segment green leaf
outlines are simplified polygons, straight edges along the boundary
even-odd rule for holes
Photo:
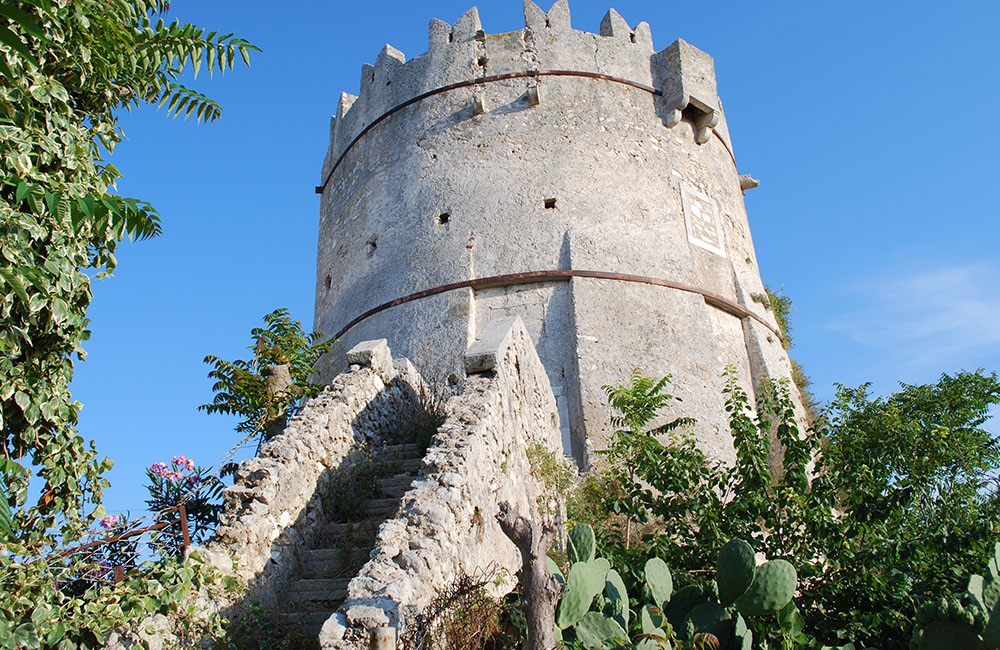
[[[26,292],[23,284],[19,278],[12,269],[6,268],[0,268],[0,278],[9,285],[14,292],[28,307],[29,303],[29,298]]]
[[[28,62],[37,69],[38,63],[19,36],[5,26],[0,26],[0,42],[6,45],[22,56]]]
[[[31,189],[30,185],[23,181],[21,181],[18,185],[16,192],[15,199],[18,204],[21,203],[25,196],[30,193]]]
[[[5,16],[16,22],[27,32],[40,39],[44,39],[45,35],[33,18],[23,11],[17,8],[7,4],[0,4],[0,15]]]
[[[13,533],[12,524],[12,515],[8,499],[6,485],[7,479],[4,474],[3,480],[0,484],[0,532],[8,536]]]

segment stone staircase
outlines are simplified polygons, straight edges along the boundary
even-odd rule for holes
[[[418,444],[389,444],[378,448],[372,458],[355,464],[352,481],[333,497],[336,501],[327,505],[328,519],[321,529],[313,545],[300,551],[299,565],[278,600],[282,604],[275,621],[279,629],[303,639],[316,639],[322,625],[347,597],[347,586],[370,556],[380,524],[395,514],[401,498],[418,474],[423,450]]]

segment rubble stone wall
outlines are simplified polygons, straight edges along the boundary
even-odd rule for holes
[[[258,457],[243,462],[237,472],[235,484],[224,491],[224,511],[216,535],[209,544],[209,550],[230,552],[237,561],[237,575],[250,584],[250,597],[258,599],[265,608],[273,607],[275,596],[297,564],[297,549],[308,546],[324,520],[323,499],[331,473],[354,460],[358,455],[410,426],[421,408],[421,396],[427,389],[419,375],[407,360],[399,360],[394,366],[383,340],[380,345],[352,350],[353,361],[365,363],[365,368],[355,363],[348,372],[340,375],[290,421],[283,433],[264,445]]]
[[[542,485],[533,475],[526,450],[539,443],[554,451],[561,448],[558,410],[546,373],[520,318],[516,317],[491,322],[464,356],[468,375],[463,392],[446,403],[447,418],[426,453],[421,476],[403,498],[398,515],[382,524],[371,559],[350,583],[347,602],[325,623],[320,638],[321,648],[366,648],[373,628],[389,625],[400,635],[416,613],[423,609],[440,589],[452,583],[461,572],[494,571],[511,577],[495,588],[498,594],[513,588],[521,561],[517,549],[502,533],[496,520],[499,502],[508,501],[523,514],[534,513]]]

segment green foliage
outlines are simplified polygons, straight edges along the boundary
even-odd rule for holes
[[[149,498],[145,501],[150,512],[174,512],[179,505],[184,505],[191,544],[198,544],[209,536],[216,527],[221,509],[220,496],[225,484],[208,468],[198,466],[182,456],[172,459],[172,469],[164,463],[155,463],[146,470]],[[175,542],[168,547],[178,549],[182,547],[179,529],[168,532]]]
[[[760,642],[787,647],[797,643],[844,645],[852,642],[896,650],[907,647],[898,630],[911,628],[921,602],[938,599],[964,586],[964,581],[997,538],[997,441],[984,427],[990,406],[1000,403],[1000,384],[995,375],[979,372],[944,375],[936,385],[908,386],[888,398],[870,398],[866,385],[854,390],[841,387],[820,431],[801,432],[785,382],[772,382],[758,388],[755,413],[733,370],[728,370],[725,391],[737,462],[730,468],[707,458],[683,430],[669,430],[654,444],[638,436],[617,439],[622,448],[608,454],[609,468],[583,483],[573,517],[594,516],[599,549],[621,573],[630,594],[642,589],[646,559],[651,552],[675,568],[678,586],[665,610],[679,631],[681,613],[716,598],[702,576],[721,552],[719,605],[734,602],[750,571],[729,582],[730,567],[749,566],[750,553],[725,546],[732,538],[745,538],[760,552],[775,558],[758,587],[774,597],[759,601],[768,612],[784,599],[794,566],[798,568],[798,603],[778,612],[778,625],[766,627],[747,620]],[[623,512],[646,524],[642,531],[644,551],[636,552]],[[644,404],[631,419],[623,416],[619,422],[652,420]],[[645,395],[657,383],[632,381]],[[743,602],[744,615],[761,611]],[[629,408],[634,401],[618,400],[615,404]]]
[[[286,309],[278,309],[264,317],[265,327],[251,330],[253,357],[249,360],[226,361],[211,354],[203,360],[214,367],[208,376],[216,381],[212,388],[216,395],[211,403],[197,407],[209,413],[220,413],[234,415],[242,418],[235,430],[251,437],[259,435],[261,443],[279,433],[288,417],[295,414],[300,400],[317,395],[323,386],[308,381],[315,362],[330,349],[334,340],[320,342],[322,335],[318,332],[306,335],[300,322],[292,319]]]
[[[780,334],[782,345],[786,351],[795,346],[792,335],[792,326],[791,313],[795,310],[791,298],[774,290],[769,286],[765,286],[765,294],[751,293],[751,300],[763,306],[774,314]],[[810,389],[812,382],[799,363],[789,356],[790,364],[792,368],[791,379],[799,391],[802,402],[807,412],[811,423],[817,421],[820,415],[820,406]]]
[[[638,477],[643,468],[649,468],[664,454],[664,447],[656,437],[666,435],[694,422],[691,418],[676,418],[654,427],[647,427],[673,399],[673,395],[663,392],[670,378],[666,376],[657,381],[644,376],[636,369],[631,375],[628,386],[619,384],[603,386],[614,412],[611,418],[612,425],[618,427],[612,436],[610,447],[602,452],[608,460],[609,467],[607,481],[621,488],[608,504],[608,509],[615,514],[624,516],[626,521],[625,545],[629,547],[633,520],[640,523],[646,521],[648,511],[644,504],[653,495]]]
[[[742,650],[751,646],[753,635],[744,617],[759,617],[758,625],[771,625],[780,630],[794,631],[797,637],[801,632],[801,617],[797,618],[791,600],[797,584],[795,570],[788,562],[778,559],[766,563],[746,581],[745,550],[750,546],[742,540],[731,540],[720,554],[716,581],[728,585],[731,601],[724,605],[716,598],[719,589],[690,586],[675,593],[672,588],[673,580],[667,564],[658,557],[647,559],[644,569],[646,579],[641,591],[648,603],[640,607],[640,617],[630,617],[627,590],[621,578],[606,559],[590,557],[589,553],[570,553],[578,559],[571,564],[567,583],[557,610],[556,623],[567,645],[589,649],[610,647],[643,650],[670,648],[676,643],[682,648],[714,647],[718,650]],[[570,537],[577,547],[588,548],[594,534],[590,526],[580,525],[571,530]],[[750,548],[751,572],[754,554]],[[742,582],[742,590],[735,587]]]
[[[96,513],[87,505],[98,503],[106,481],[99,476],[111,466],[73,430],[81,404],[72,401],[68,388],[73,368],[72,354],[84,359],[83,343],[89,338],[86,310],[91,300],[90,277],[103,277],[114,270],[116,245],[124,238],[143,239],[160,233],[159,216],[147,203],[109,193],[120,172],[102,157],[122,138],[115,111],[150,101],[165,101],[174,116],[182,111],[210,121],[220,115],[216,104],[175,82],[187,64],[197,68],[202,61],[232,63],[236,53],[245,58],[254,47],[242,40],[205,33],[194,26],[159,21],[167,3],[159,0],[26,0],[4,3],[0,21],[0,97],[0,213],[0,322],[0,428],[6,457],[17,462],[6,471],[8,495],[14,501],[13,528],[20,541],[38,549],[50,543],[49,530],[59,528],[67,541],[80,537]],[[33,471],[39,476],[39,502],[28,507],[28,482]]]
[[[169,615],[178,625],[176,632],[181,639],[219,637],[223,633],[218,619],[202,620],[184,606],[185,599],[195,591],[205,589],[207,594],[238,594],[243,587],[236,581],[203,564],[194,551],[187,562],[169,558],[154,562],[147,562],[126,573],[123,580],[112,584],[108,579],[109,567],[85,554],[53,555],[31,561],[19,556],[0,553],[0,648],[55,648],[69,650],[104,647],[106,634],[117,628],[126,628],[154,614]]]
[[[74,428],[81,405],[69,396],[75,356],[83,361],[89,333],[86,312],[92,298],[90,280],[107,276],[116,268],[116,247],[124,238],[143,239],[160,234],[159,216],[149,203],[112,194],[119,171],[106,159],[123,136],[117,125],[117,111],[153,101],[167,107],[167,113],[212,121],[220,115],[218,104],[176,82],[188,65],[195,73],[202,63],[231,70],[237,56],[246,62],[253,46],[231,36],[208,34],[194,26],[160,21],[169,4],[163,0],[4,0],[0,6],[0,303],[0,436],[3,442],[3,500],[12,513],[0,560],[0,641],[26,647],[95,647],[106,631],[145,612],[167,611],[204,576],[193,568],[168,561],[127,576],[126,581],[76,594],[59,588],[58,576],[100,571],[73,555],[62,557],[58,551],[89,534],[89,525],[106,515],[99,504],[111,461],[99,458],[93,444],[87,444]]]
[[[994,650],[1000,647],[1000,541],[994,545],[985,577],[975,574],[971,576],[965,591],[935,600],[926,600],[917,611],[916,625],[910,644],[910,650],[946,650],[950,648],[964,648]]]

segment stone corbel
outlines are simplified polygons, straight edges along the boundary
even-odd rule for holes
[[[684,110],[690,107],[696,110],[695,127],[696,131],[695,140],[699,145],[704,144],[710,139],[713,130],[720,120],[720,115],[712,106],[689,95],[682,95],[670,103],[673,107],[666,119],[665,126],[670,128],[680,123]]]

